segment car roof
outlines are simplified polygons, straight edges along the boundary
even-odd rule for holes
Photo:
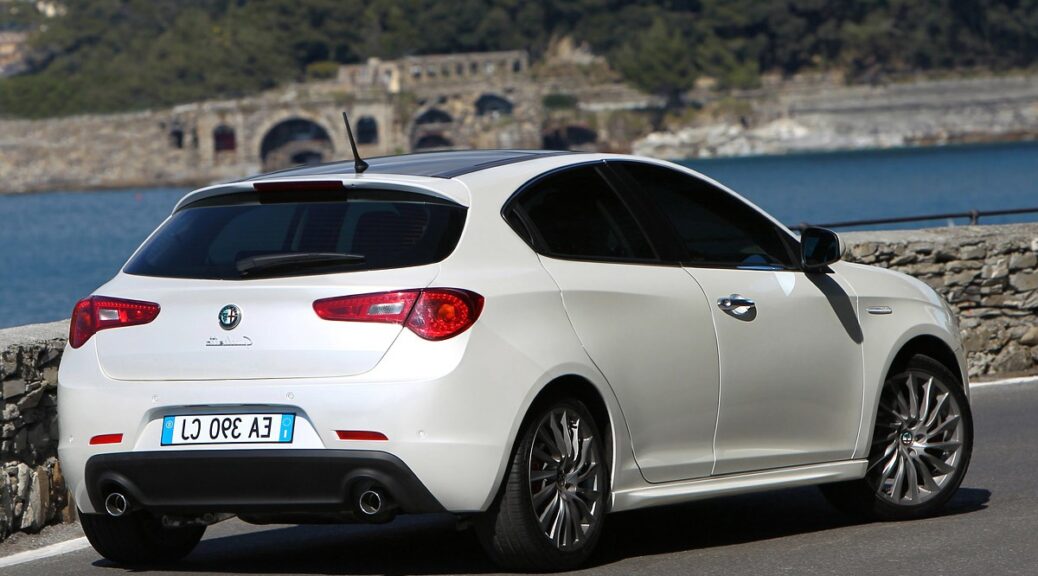
[[[383,174],[443,178],[451,178],[486,169],[545,157],[574,154],[568,151],[538,150],[458,150],[407,154],[369,158],[364,159],[370,165],[364,174]],[[347,160],[315,165],[291,168],[259,175],[246,179],[250,181],[275,177],[280,179],[295,177],[349,175],[355,173],[354,160]]]

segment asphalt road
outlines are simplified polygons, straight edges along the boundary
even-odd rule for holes
[[[723,498],[680,506],[611,515],[597,554],[584,574],[644,574],[769,574],[884,574],[969,575],[1038,574],[1038,390],[1038,384],[978,388],[973,395],[976,429],[975,457],[962,487],[942,516],[904,523],[862,523],[837,513],[811,488]],[[449,516],[398,520],[383,526],[298,526],[256,527],[233,521],[211,526],[205,540],[186,560],[155,574],[482,574],[495,572],[470,532],[458,531]],[[90,548],[3,569],[3,575],[110,575],[128,572],[103,560]]]

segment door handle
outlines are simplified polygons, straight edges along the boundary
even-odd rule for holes
[[[751,299],[739,294],[732,294],[728,296],[717,299],[717,305],[722,311],[729,312],[736,314],[743,314],[755,308],[755,302]]]

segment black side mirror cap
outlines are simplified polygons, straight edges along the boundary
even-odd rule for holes
[[[819,227],[806,227],[801,234],[801,262],[805,271],[821,271],[829,265],[838,261],[842,258],[844,251],[844,246],[838,235],[831,230]]]

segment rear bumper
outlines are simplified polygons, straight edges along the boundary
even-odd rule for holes
[[[378,450],[220,450],[113,453],[96,455],[87,460],[85,474],[86,490],[93,509],[104,510],[104,498],[113,491],[125,493],[133,507],[158,513],[192,515],[205,513],[260,514],[349,514],[361,491],[376,486],[388,494],[396,509],[404,513],[431,513],[444,511],[443,507],[407,466],[395,456]]]

